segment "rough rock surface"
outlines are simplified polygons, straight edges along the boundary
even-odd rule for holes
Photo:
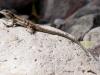
[[[36,31],[34,35],[32,35],[27,31],[26,31],[27,29],[23,27],[14,27],[6,28],[4,24],[3,25],[4,20],[0,20],[0,75],[100,75],[100,63],[95,60],[91,55],[87,55],[83,49],[75,43],[72,43],[70,40],[63,37],[61,37],[57,35],[52,35],[50,34],[37,31]],[[55,29],[53,28],[49,28],[53,30]]]
[[[100,27],[97,27],[91,30],[84,36],[83,40],[86,41],[93,41],[100,42]]]
[[[95,45],[94,45],[89,48],[88,47],[88,51],[92,54],[100,61],[100,43],[99,43]]]

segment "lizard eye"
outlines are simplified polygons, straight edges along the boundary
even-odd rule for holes
[[[8,11],[4,11],[7,13],[8,13]]]
[[[4,10],[1,11],[7,13],[10,11]]]

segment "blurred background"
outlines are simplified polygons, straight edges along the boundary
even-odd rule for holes
[[[89,49],[91,53],[97,56],[99,56],[100,52],[100,48],[99,50],[100,44],[100,35],[99,37],[100,31],[100,0],[0,0],[0,10],[5,9],[9,10],[16,14],[25,19],[31,20],[32,22],[37,23],[43,25],[48,25],[57,28],[70,34],[74,36],[77,40],[82,41],[81,43],[87,48],[91,47],[88,45],[98,44],[94,46],[93,45],[92,49]]]
[[[78,1],[74,0],[0,0],[0,10],[5,9],[7,9],[27,19],[31,19],[32,20],[36,23],[47,24],[52,23],[56,20],[58,20],[61,24],[61,22],[66,20],[67,21],[66,19],[70,19],[68,18],[78,10],[85,6],[90,4],[93,5],[98,6],[98,4],[94,3],[96,0],[76,0]],[[89,11],[88,9],[87,11]],[[82,14],[81,15],[82,17]]]

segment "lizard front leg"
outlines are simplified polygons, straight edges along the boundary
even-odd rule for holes
[[[8,24],[3,22],[3,24],[4,24],[8,27],[13,27],[14,25],[14,20],[12,19],[10,20],[11,24]],[[8,21],[8,20],[7,19],[7,21]]]
[[[31,26],[27,26],[27,31],[32,34],[34,33],[35,29],[32,25],[32,28]]]

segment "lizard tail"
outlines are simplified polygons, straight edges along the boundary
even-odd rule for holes
[[[36,30],[40,30],[39,31],[51,34],[61,36],[70,40],[74,42],[76,42],[76,40],[73,36],[73,38],[67,33],[65,33],[60,30],[58,32],[56,31],[50,30],[46,28],[43,27],[45,26],[41,26],[38,24],[35,25]],[[56,30],[58,30],[57,28]],[[48,25],[48,27],[49,27],[49,26]],[[61,32],[60,33],[60,31],[61,31]]]

